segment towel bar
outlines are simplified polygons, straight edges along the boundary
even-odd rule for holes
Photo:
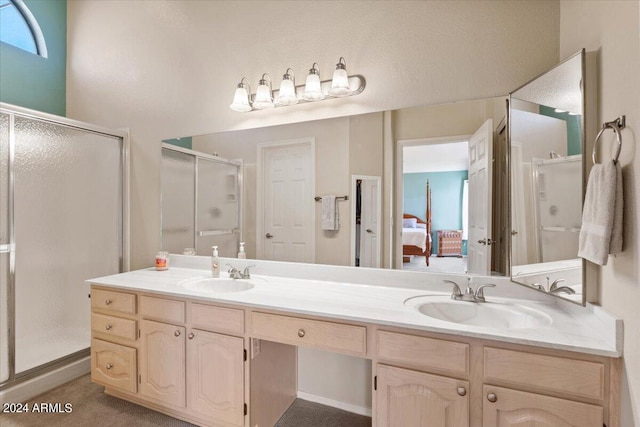
[[[337,196],[336,199],[339,200],[349,200],[349,197],[345,195],[346,196]],[[317,202],[322,200],[322,197],[317,196],[313,198]]]
[[[625,128],[626,124],[626,116],[624,115],[612,121],[603,123],[602,127],[595,139],[593,147],[592,156],[593,165],[597,164],[597,158],[596,158],[598,142],[605,130],[609,128],[613,130],[616,135],[617,139],[618,146],[615,155],[613,159],[614,163],[617,163],[621,151],[622,141],[620,130]]]

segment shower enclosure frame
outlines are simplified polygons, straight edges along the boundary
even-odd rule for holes
[[[120,154],[122,171],[122,197],[119,221],[121,228],[119,255],[119,266],[120,272],[128,271],[130,267],[130,213],[129,209],[130,193],[129,183],[130,175],[130,142],[128,129],[122,130],[115,130],[72,119],[0,102],[0,113],[9,115],[8,192],[8,244],[0,246],[0,251],[9,252],[9,274],[7,286],[8,355],[8,366],[9,374],[8,379],[0,383],[0,391],[4,390],[26,381],[51,372],[57,369],[89,357],[90,353],[90,347],[83,349],[16,374],[16,341],[15,330],[16,326],[15,309],[16,302],[15,297],[15,260],[16,256],[15,249],[14,219],[15,173],[14,163],[15,147],[15,121],[16,117],[26,118],[100,135],[122,139],[122,145]]]

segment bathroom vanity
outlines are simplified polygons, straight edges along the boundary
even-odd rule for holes
[[[280,276],[288,264],[259,261],[250,280],[207,279],[207,269],[173,267],[164,273],[148,269],[90,280],[92,316],[92,377],[107,393],[193,423],[208,426],[272,426],[296,398],[296,347],[307,347],[372,359],[372,422],[374,426],[418,426],[427,418],[431,425],[487,427],[522,424],[522,420],[537,420],[531,425],[618,427],[619,387],[621,363],[621,322],[594,307],[588,309],[529,291],[500,285],[486,291],[486,304],[450,300],[450,286],[441,281],[450,278],[465,286],[465,276],[435,276],[427,281],[423,275],[401,272],[308,265],[306,276],[293,270]],[[191,257],[206,266],[206,257]],[[332,279],[324,281],[310,279],[314,276]],[[486,277],[473,286],[490,282]],[[381,286],[382,281],[396,285]]]

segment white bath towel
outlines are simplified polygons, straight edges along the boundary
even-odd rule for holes
[[[582,226],[580,231],[578,256],[600,265],[606,265],[610,253],[616,254],[622,250],[622,221],[623,199],[621,171],[619,165],[611,161],[606,163],[594,165],[590,173],[587,188],[583,211]]]
[[[321,226],[322,230],[327,230],[334,231],[339,229],[339,215],[336,196],[332,195],[327,196],[322,196],[322,221]]]

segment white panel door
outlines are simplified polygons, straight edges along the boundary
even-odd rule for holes
[[[470,138],[469,145],[469,236],[467,249],[468,253],[468,273],[488,275],[491,269],[491,235],[492,161],[493,130],[492,119],[488,119]]]
[[[262,233],[258,238],[262,259],[295,262],[315,262],[315,250],[313,246],[314,219],[313,212],[314,206],[313,183],[314,173],[311,141],[298,144],[278,145],[271,147],[263,147],[261,158],[262,181],[264,190],[262,194],[262,227],[258,226]]]
[[[380,268],[380,241],[379,237],[380,231],[380,218],[381,213],[380,194],[380,177],[377,178],[363,179],[361,186],[361,222],[360,245],[360,266],[365,267]]]

